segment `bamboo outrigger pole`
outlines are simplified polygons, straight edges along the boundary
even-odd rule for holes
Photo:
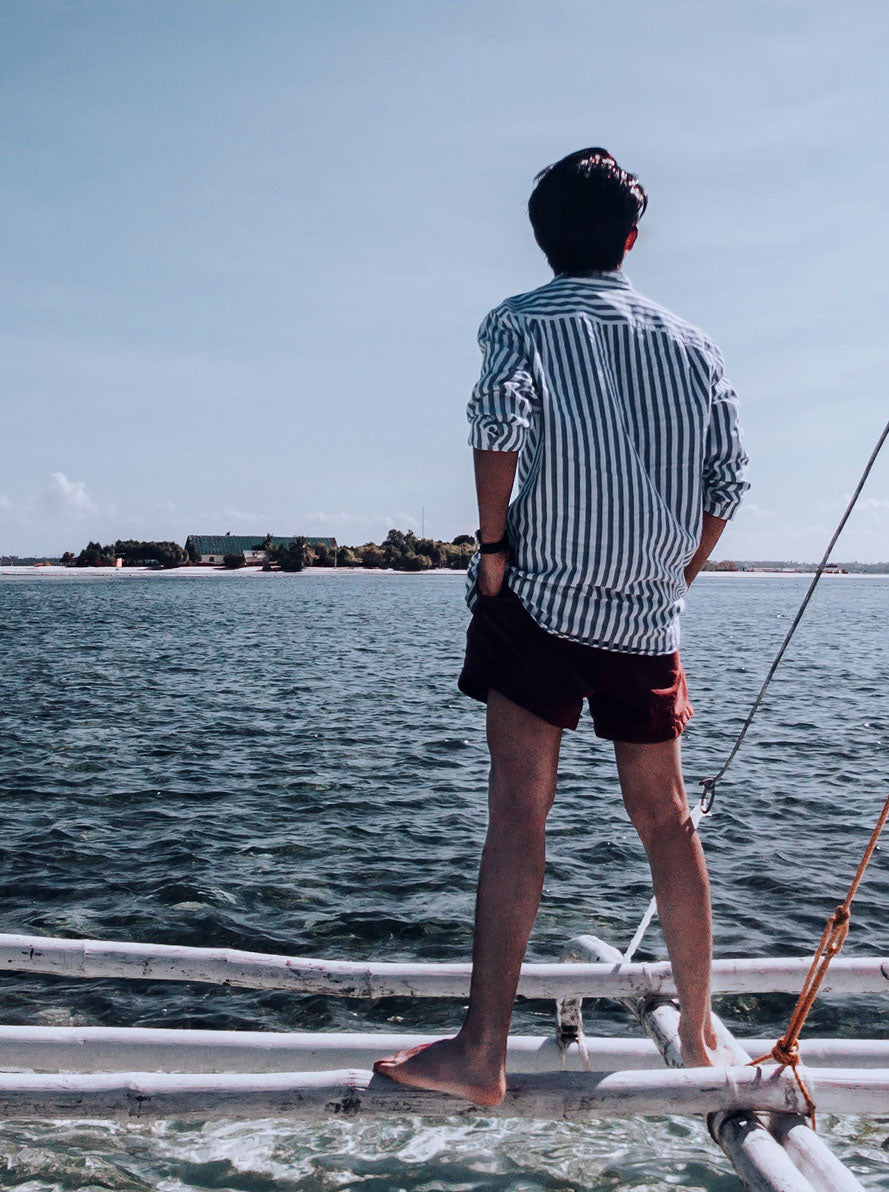
[[[759,1108],[752,1103],[741,1113],[714,1106],[707,1116],[708,1131],[729,1158],[743,1183],[752,1192],[777,1192],[797,1186],[793,1181],[804,1180],[803,1186],[819,1192],[864,1192],[863,1186],[834,1155],[797,1110],[791,1113],[780,1111],[764,1118],[752,1111]],[[620,999],[622,1004],[637,1017],[669,1066],[676,1067],[682,1064],[678,1031],[679,1011],[675,1002],[662,996],[640,999]],[[596,937],[583,934],[570,942],[565,952],[579,960],[622,963],[621,952]],[[720,1043],[738,1065],[750,1065],[750,1056],[717,1016],[712,1017]],[[580,1023],[580,1004],[562,1003],[558,1009],[559,1023]]]
[[[281,988],[293,993],[365,998],[398,997],[467,997],[471,971],[471,963],[354,962],[257,953],[240,950],[9,934],[0,934],[0,970],[50,973],[73,978],[104,977],[215,983],[244,988]],[[619,964],[593,963],[523,964],[518,995],[549,1000],[582,997],[624,998],[676,993],[669,962]],[[797,993],[811,964],[811,956],[714,960],[710,985],[714,995],[763,992]],[[889,992],[889,957],[840,957],[832,962],[821,992],[853,994]]]
[[[231,1072],[258,1073],[278,1071],[301,1072],[370,1068],[377,1057],[437,1040],[442,1034],[375,1032],[287,1032],[90,1026],[0,1026],[0,1069],[17,1069],[38,1072]],[[583,1039],[588,1069],[577,1041],[561,1048],[553,1036],[509,1036],[506,1067],[509,1072],[596,1071],[640,1070],[659,1067],[660,1055],[652,1039],[609,1036]],[[889,1069],[889,1039],[808,1039],[801,1040],[800,1053],[808,1067]],[[760,1054],[771,1045],[772,1039],[742,1038],[737,1041],[747,1054]]]
[[[0,1120],[55,1120],[62,1119],[187,1120],[242,1119],[269,1116],[308,1119],[349,1116],[414,1116],[475,1118],[508,1117],[587,1122],[595,1118],[702,1114],[713,1110],[803,1112],[804,1101],[793,1077],[778,1067],[670,1069],[615,1072],[552,1072],[509,1076],[506,1099],[495,1108],[484,1108],[445,1094],[409,1089],[364,1070],[312,1072],[185,1074],[130,1072],[126,1073],[0,1074]],[[832,1113],[889,1112],[889,1075],[871,1071],[813,1069],[808,1074],[824,1109]]]

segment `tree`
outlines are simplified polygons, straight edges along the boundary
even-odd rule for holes
[[[416,554],[427,556],[431,561],[431,566],[438,567],[441,563],[443,555],[442,549],[445,544],[440,543],[430,538],[419,538],[415,540],[414,547]]]
[[[452,544],[456,546],[467,545],[475,545],[475,538],[473,535],[465,534],[459,534],[452,540]]]
[[[246,560],[243,552],[226,553],[223,557],[223,566],[227,569],[238,569],[246,566]]]
[[[465,570],[474,552],[474,540],[470,540],[469,544],[440,543],[441,559],[440,566],[456,570]]]
[[[381,547],[385,560],[384,565],[399,570],[416,569],[413,565],[409,568],[404,566],[404,561],[409,557],[416,555],[418,541],[413,531],[402,532],[392,527],[388,533]]]
[[[189,556],[185,550],[175,542],[161,541],[117,540],[114,545],[114,553],[123,559],[124,565],[128,566],[152,563],[166,569],[178,567],[186,561]]]
[[[98,542],[90,541],[86,548],[82,549],[73,565],[79,567],[92,567],[113,565],[114,553],[112,546],[103,546]]]
[[[382,549],[374,543],[368,543],[358,548],[357,552],[359,556],[362,566],[367,569],[378,569],[386,566],[386,560]]]
[[[268,540],[264,546],[270,570],[275,567],[282,571],[289,572],[301,571],[307,564],[311,556],[304,537],[297,537],[287,544],[275,544]]]
[[[275,558],[281,570],[285,572],[300,572],[306,564],[307,548],[305,537],[299,536],[288,545],[278,547]]]

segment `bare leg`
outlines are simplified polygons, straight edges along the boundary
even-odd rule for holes
[[[505,1093],[505,1060],[507,1040],[520,969],[541,896],[545,859],[545,822],[554,798],[562,731],[524,710],[493,690],[489,693],[487,727],[491,758],[488,829],[481,862],[476,903],[470,1005],[459,1035],[376,1062],[373,1070],[405,1084],[452,1093],[486,1105],[498,1105]]]
[[[712,924],[709,881],[703,849],[691,819],[681,772],[680,744],[678,740],[663,743],[643,745],[615,742],[615,752],[625,805],[648,855],[660,920],[676,984],[680,1006],[680,1040],[684,1066],[712,1065],[717,1042],[710,1016],[710,973],[712,957]]]

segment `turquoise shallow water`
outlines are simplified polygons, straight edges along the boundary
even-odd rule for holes
[[[0,584],[3,930],[243,948],[352,959],[465,959],[469,953],[475,876],[484,828],[484,710],[455,691],[466,621],[461,575],[300,574],[4,577]],[[0,1188],[459,1190],[737,1188],[730,1166],[695,1118],[576,1125],[481,1120],[301,1123],[276,1121],[124,1127],[96,1123],[0,1124]],[[847,885],[885,794],[889,759],[889,580],[826,577],[703,832],[713,886],[717,956],[801,953],[810,950]],[[0,1020],[11,1023],[135,1025],[256,1029],[453,1029],[461,1008],[450,1002],[342,1001],[160,982],[76,981],[4,974]],[[556,959],[566,939],[584,929],[625,945],[650,897],[647,864],[619,800],[610,750],[585,722],[565,739],[558,801],[550,820],[548,876],[528,959]],[[684,745],[689,787],[718,767],[805,590],[806,578],[702,577],[690,595],[683,647],[695,711]],[[889,1119],[823,1118],[821,1130],[869,1187],[889,1189]],[[889,953],[887,844],[875,857],[856,903],[846,953]],[[809,1020],[811,1034],[887,1036],[886,999],[824,997]],[[770,996],[723,1000],[716,1007],[739,1033],[779,1033],[793,999]],[[588,1033],[626,1033],[624,1011],[604,1003],[587,1003]],[[552,1005],[520,1001],[514,1029],[539,1034],[551,1029]],[[642,959],[666,955],[656,924],[639,953]]]

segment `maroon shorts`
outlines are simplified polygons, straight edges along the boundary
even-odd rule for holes
[[[490,688],[549,723],[562,728],[577,728],[584,698],[588,699],[597,737],[631,743],[661,743],[678,737],[693,714],[679,652],[657,656],[608,651],[556,636],[541,628],[510,589],[504,587],[497,596],[479,596],[467,634],[467,649],[458,687],[463,693],[485,702]]]

